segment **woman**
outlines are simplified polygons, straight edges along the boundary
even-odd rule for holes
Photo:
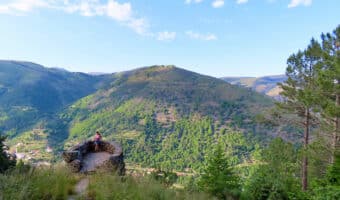
[[[102,137],[100,133],[98,132],[100,131],[96,131],[96,133],[94,137],[95,151],[98,151],[99,150],[99,146],[101,143]]]

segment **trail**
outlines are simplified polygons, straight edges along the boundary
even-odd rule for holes
[[[90,153],[86,154],[83,160],[83,166],[81,170],[81,172],[89,172],[93,171],[104,162],[110,158],[111,154],[110,154],[106,152],[93,152],[95,153]],[[75,200],[80,197],[84,197],[86,194],[87,189],[89,184],[89,178],[85,177],[84,177],[76,184],[74,190],[75,194],[68,197],[68,200]]]
[[[74,190],[75,194],[68,197],[68,200],[75,200],[80,197],[82,197],[86,195],[86,191],[88,187],[89,183],[89,179],[86,177],[84,178],[83,178],[75,185],[75,189]]]

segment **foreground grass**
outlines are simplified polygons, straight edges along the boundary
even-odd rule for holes
[[[100,173],[90,176],[90,183],[87,196],[93,199],[104,200],[108,199],[141,200],[148,200],[153,199],[162,200],[173,199],[180,200],[193,199],[197,200],[204,199],[212,199],[207,194],[201,193],[190,193],[184,190],[173,189],[164,187],[163,185],[147,176],[135,178],[131,177],[118,177],[112,174],[105,174]]]
[[[26,199],[57,200],[65,200],[72,195],[74,197],[74,189],[76,184],[83,178],[89,179],[89,185],[87,190],[82,196],[78,196],[78,199],[91,199],[96,200],[117,199],[132,200],[155,199],[159,200],[178,199],[198,199],[210,199],[212,198],[203,193],[190,193],[184,190],[180,190],[172,188],[168,188],[149,177],[138,177],[138,178],[129,176],[123,177],[118,177],[113,174],[102,172],[85,176],[86,175],[73,174],[63,167],[53,167],[49,168],[34,168],[24,171],[18,170],[14,170],[5,174],[0,174],[0,200],[22,200]]]
[[[55,167],[53,168],[32,168],[25,171],[14,170],[5,174],[0,174],[0,200],[15,200],[34,199],[49,200],[51,199],[56,200],[67,199],[68,196],[73,193],[73,189],[79,178],[67,170],[61,167]]]

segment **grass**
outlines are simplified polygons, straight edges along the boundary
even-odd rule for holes
[[[128,176],[123,178],[115,176],[114,174],[103,174],[99,173],[94,175],[90,177],[90,183],[88,193],[88,197],[99,200],[112,199],[137,200],[147,200],[151,199],[160,200],[176,199],[180,200],[193,199],[197,200],[204,199],[211,199],[211,197],[206,194],[200,193],[190,193],[183,190],[175,189],[171,188],[167,188],[158,182],[154,180],[147,176],[143,177],[134,177]]]
[[[54,167],[52,168],[32,168],[24,172],[17,169],[12,171],[5,174],[0,174],[0,199],[21,200],[27,199],[54,200],[58,200],[67,199],[68,196],[73,193],[73,189],[79,178],[67,170],[61,167]]]
[[[212,197],[204,193],[194,192],[189,192],[182,189],[177,189],[174,187],[166,187],[149,176],[133,177],[131,176],[119,177],[112,173],[100,172],[94,174],[86,175],[75,174],[70,172],[62,166],[56,166],[48,168],[33,168],[24,170],[16,169],[6,173],[7,174],[0,174],[0,200],[23,200],[27,199],[52,200],[66,200],[71,196],[76,197],[74,190],[76,185],[81,179],[85,177],[89,179],[89,185],[87,190],[82,196],[78,196],[78,199],[83,199],[104,200],[108,199],[141,200],[160,200],[177,199],[181,200],[192,199],[198,200],[203,199],[212,199]]]

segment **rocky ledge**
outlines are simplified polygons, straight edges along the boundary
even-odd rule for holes
[[[63,152],[62,156],[68,167],[74,172],[80,172],[85,173],[94,171],[99,170],[113,171],[117,172],[120,176],[125,174],[125,166],[123,153],[122,148],[118,143],[112,142],[102,141],[97,151],[95,151],[95,146],[93,141],[88,141],[81,144],[73,147],[69,150]]]

